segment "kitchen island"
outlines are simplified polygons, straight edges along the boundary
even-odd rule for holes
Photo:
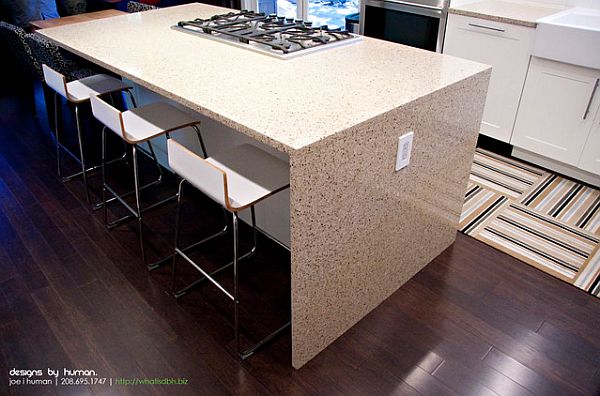
[[[38,31],[55,43],[144,87],[276,150],[289,159],[291,196],[289,200],[292,297],[292,363],[297,369],[321,351],[407,281],[454,241],[486,94],[491,68],[480,64],[365,37],[362,41],[284,60],[171,29],[178,21],[224,13],[229,10],[208,5],[192,4]],[[398,138],[411,130],[415,134],[409,166],[395,171]]]

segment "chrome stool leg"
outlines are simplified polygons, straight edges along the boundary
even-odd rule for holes
[[[120,161],[125,161],[128,165],[127,156],[127,149],[128,145],[126,141],[122,139],[123,149],[123,154],[119,157],[109,161],[106,161],[105,165],[111,164]],[[95,211],[102,209],[108,203],[110,203],[118,199],[116,197],[112,197],[105,201],[104,199],[100,202],[93,205],[92,210]],[[130,89],[127,89],[126,91],[132,101],[133,107],[137,107],[134,96]],[[111,93],[109,96],[110,101],[113,106],[115,106],[115,102],[113,97],[114,93]],[[121,197],[125,197],[130,195],[136,192],[133,190],[121,195]],[[160,171],[162,177],[162,169],[159,168],[159,173]],[[142,190],[148,186],[142,186],[141,189]],[[106,218],[105,214],[105,224],[108,224]],[[92,169],[91,167],[88,171]]]
[[[237,258],[238,254],[238,246],[239,242],[238,229],[238,215],[234,211],[233,216],[234,257],[234,335],[238,356],[243,360],[247,359],[259,349],[285,330],[291,325],[291,321],[285,324],[268,335],[247,349],[242,349],[240,334],[240,328],[239,307],[240,303],[239,294],[239,271],[238,267],[239,259]],[[252,254],[255,252],[257,245],[257,232],[255,216],[255,207],[251,205],[252,225],[253,231],[254,245],[250,253]]]
[[[179,298],[186,294],[186,293],[200,284],[208,278],[202,277],[181,289],[176,289],[177,261],[177,254],[183,254],[204,243],[217,237],[225,234],[228,231],[227,218],[225,214],[225,225],[220,231],[207,237],[184,248],[179,249],[180,219],[182,196],[185,179],[182,179],[179,183],[175,224],[174,239],[174,253],[171,255],[153,264],[148,266],[149,270],[155,269],[161,266],[167,261],[172,258],[172,271],[171,288],[172,294],[175,298]],[[233,261],[208,274],[212,277],[233,265]],[[191,261],[185,256],[186,261]]]
[[[139,233],[140,247],[142,262],[144,265],[146,262],[145,257],[145,253],[143,235],[143,229],[142,216],[140,195],[139,182],[138,166],[137,151],[137,145],[133,144],[132,147],[133,167],[134,173],[134,184],[136,203],[138,225]]]
[[[204,158],[207,158],[207,152],[204,141],[203,140],[200,129],[199,130],[198,124],[196,124],[191,127],[195,130],[195,131],[199,140]]]
[[[109,229],[113,229],[124,222],[138,216],[137,215],[137,210],[127,203],[124,199],[125,198],[136,193],[136,189],[120,194],[113,190],[110,186],[106,185],[106,190],[113,196],[104,202],[97,204],[93,209],[99,209],[103,206],[115,201],[118,201],[122,204],[129,210],[130,214],[122,217],[111,222],[106,222],[105,224]],[[158,161],[153,149],[149,153],[136,144],[131,146],[136,148],[136,155],[138,150],[153,160],[155,163],[159,172],[159,177],[156,179],[139,187],[139,193],[147,188],[160,184],[162,182],[163,172]],[[143,213],[167,203],[177,198],[177,193],[165,199],[139,210]],[[111,162],[106,162],[107,164]]]
[[[233,298],[234,308],[234,334],[236,349],[239,352],[241,349],[241,344],[239,328],[239,294],[238,263],[238,216],[237,212],[233,212],[232,216],[233,246],[233,266],[234,288]]]
[[[159,173],[158,183],[157,184],[161,182],[164,176],[162,168],[159,163],[151,142],[149,141],[147,142],[151,155],[151,157]]]
[[[255,206],[253,205],[249,208],[251,208],[251,217],[253,233],[253,240],[254,244],[252,249],[251,250],[252,255],[256,251],[257,245],[257,230],[256,223]]]
[[[62,179],[61,162],[60,144],[59,133],[59,99],[58,94],[56,91],[54,94],[54,110],[55,132],[56,153],[57,159],[57,172],[59,179]]]
[[[177,212],[175,227],[175,236],[174,253],[147,265],[148,270],[151,271],[161,267],[169,262],[171,260],[174,264],[175,262],[177,251],[179,250],[185,253],[199,246],[200,245],[226,233],[228,229],[228,224],[226,210],[223,208],[224,218],[224,225],[221,230],[183,248],[179,248],[179,243],[178,239],[179,227],[179,212]],[[190,290],[194,288],[207,279],[203,277],[176,291],[174,281],[172,281],[173,288],[172,286],[173,295],[178,298],[186,294]],[[181,200],[180,195],[183,189],[182,183],[186,182],[184,178],[180,183],[177,202],[177,211],[180,211]],[[230,263],[218,269],[210,274],[212,276],[233,265],[233,262]]]
[[[106,169],[105,171],[106,163],[106,131],[107,127],[105,125],[102,130],[102,139],[101,162],[102,184],[102,203],[104,223],[105,225],[108,224],[107,211],[107,203],[106,194],[107,190],[106,181]]]
[[[227,221],[227,211],[223,209],[225,217],[225,225],[222,230],[188,246],[182,249],[181,250],[176,243],[174,257],[178,254],[201,272],[205,276],[203,276],[182,288],[178,289],[173,288],[172,291],[173,296],[178,299],[182,297],[203,283],[207,278],[206,273],[197,266],[185,253],[202,244],[208,241],[225,234],[228,230]],[[235,261],[231,261],[208,274],[210,278],[233,266]],[[238,262],[250,257],[253,256],[256,250],[256,236],[255,238],[255,242],[251,250],[240,256],[237,260]],[[176,233],[179,233],[179,225],[176,223]],[[173,279],[171,284],[175,285],[175,280]]]
[[[60,99],[59,94],[55,92],[54,99],[55,137],[57,162],[57,172],[59,179],[63,182],[68,182],[81,175],[85,186],[86,200],[89,204],[91,201],[87,177],[87,172],[98,168],[98,166],[86,168],[83,147],[83,137],[80,117],[79,114],[79,106],[75,104],[75,113],[77,134],[79,153],[79,158],[69,150],[61,143],[60,138],[59,118],[60,110]],[[81,165],[81,171],[80,171],[68,176],[62,176],[62,171],[61,150],[63,150],[77,162]]]
[[[60,107],[60,97],[58,93],[54,93],[54,103],[55,107],[54,111],[55,115],[55,133],[54,137],[56,145],[57,161],[57,174],[62,183],[70,181],[74,178],[81,175],[86,172],[80,171],[68,176],[62,176],[62,171],[61,150],[68,154],[72,159],[81,164],[81,159],[82,147],[79,143],[80,157],[74,154],[61,143],[60,138],[59,118],[59,114],[61,114]],[[79,107],[75,106],[78,135],[78,141],[80,141],[80,126],[77,108]],[[88,172],[99,167],[93,167],[84,170]]]
[[[106,181],[106,166],[109,162],[106,161],[106,132],[107,126],[102,129],[102,202],[98,205],[103,208],[103,214],[105,226],[109,229],[112,229],[132,218],[136,218],[138,222],[138,232],[141,257],[143,264],[146,264],[146,258],[143,228],[143,213],[169,202],[178,197],[176,194],[144,208],[142,208],[141,201],[141,192],[146,188],[160,183],[162,176],[162,171],[152,148],[150,155],[136,144],[131,145],[132,150],[134,181],[134,189],[124,194],[119,194],[108,185]],[[160,175],[158,179],[142,186],[140,186],[138,151],[152,157],[160,171]],[[108,221],[108,203],[114,201],[118,201],[131,213],[111,222]],[[125,197],[135,194],[135,205],[133,206],[125,201]],[[107,192],[113,196],[107,200]]]
[[[87,171],[86,169],[83,145],[83,137],[82,133],[81,122],[79,114],[79,106],[75,104],[75,113],[78,141],[80,156],[81,172],[85,188],[86,200],[89,203],[91,203],[89,188],[87,177]]]
[[[183,189],[183,184],[185,183],[185,179],[181,179],[178,186],[177,200],[176,215],[175,219],[174,242],[174,252],[172,256],[172,265],[171,284],[171,288],[172,294],[176,295],[176,288],[177,266],[177,253],[179,242],[180,214],[181,216],[181,205]]]
[[[131,89],[127,89],[125,90],[129,96],[131,101],[134,108],[138,106],[137,105],[135,98]]]

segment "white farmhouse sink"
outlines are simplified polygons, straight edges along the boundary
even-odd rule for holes
[[[591,68],[600,69],[600,10],[580,8],[573,8],[539,19],[535,35],[535,41],[533,55],[540,57]]]

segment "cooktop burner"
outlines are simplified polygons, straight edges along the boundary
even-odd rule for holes
[[[208,19],[202,19],[198,18],[191,21],[179,21],[176,28],[197,33],[202,36],[285,58],[327,47],[355,42],[361,39],[360,37],[340,28],[330,28],[326,26],[313,26],[312,22],[283,17],[272,14],[268,15],[251,11],[244,10],[240,12],[215,15]]]

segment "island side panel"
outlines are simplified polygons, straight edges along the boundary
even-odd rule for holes
[[[298,369],[356,323],[438,255],[454,241],[484,106],[490,72],[487,70],[383,115],[325,139],[291,155],[292,322],[293,366]],[[399,136],[409,131],[415,131],[410,166],[398,172],[394,171]]]

